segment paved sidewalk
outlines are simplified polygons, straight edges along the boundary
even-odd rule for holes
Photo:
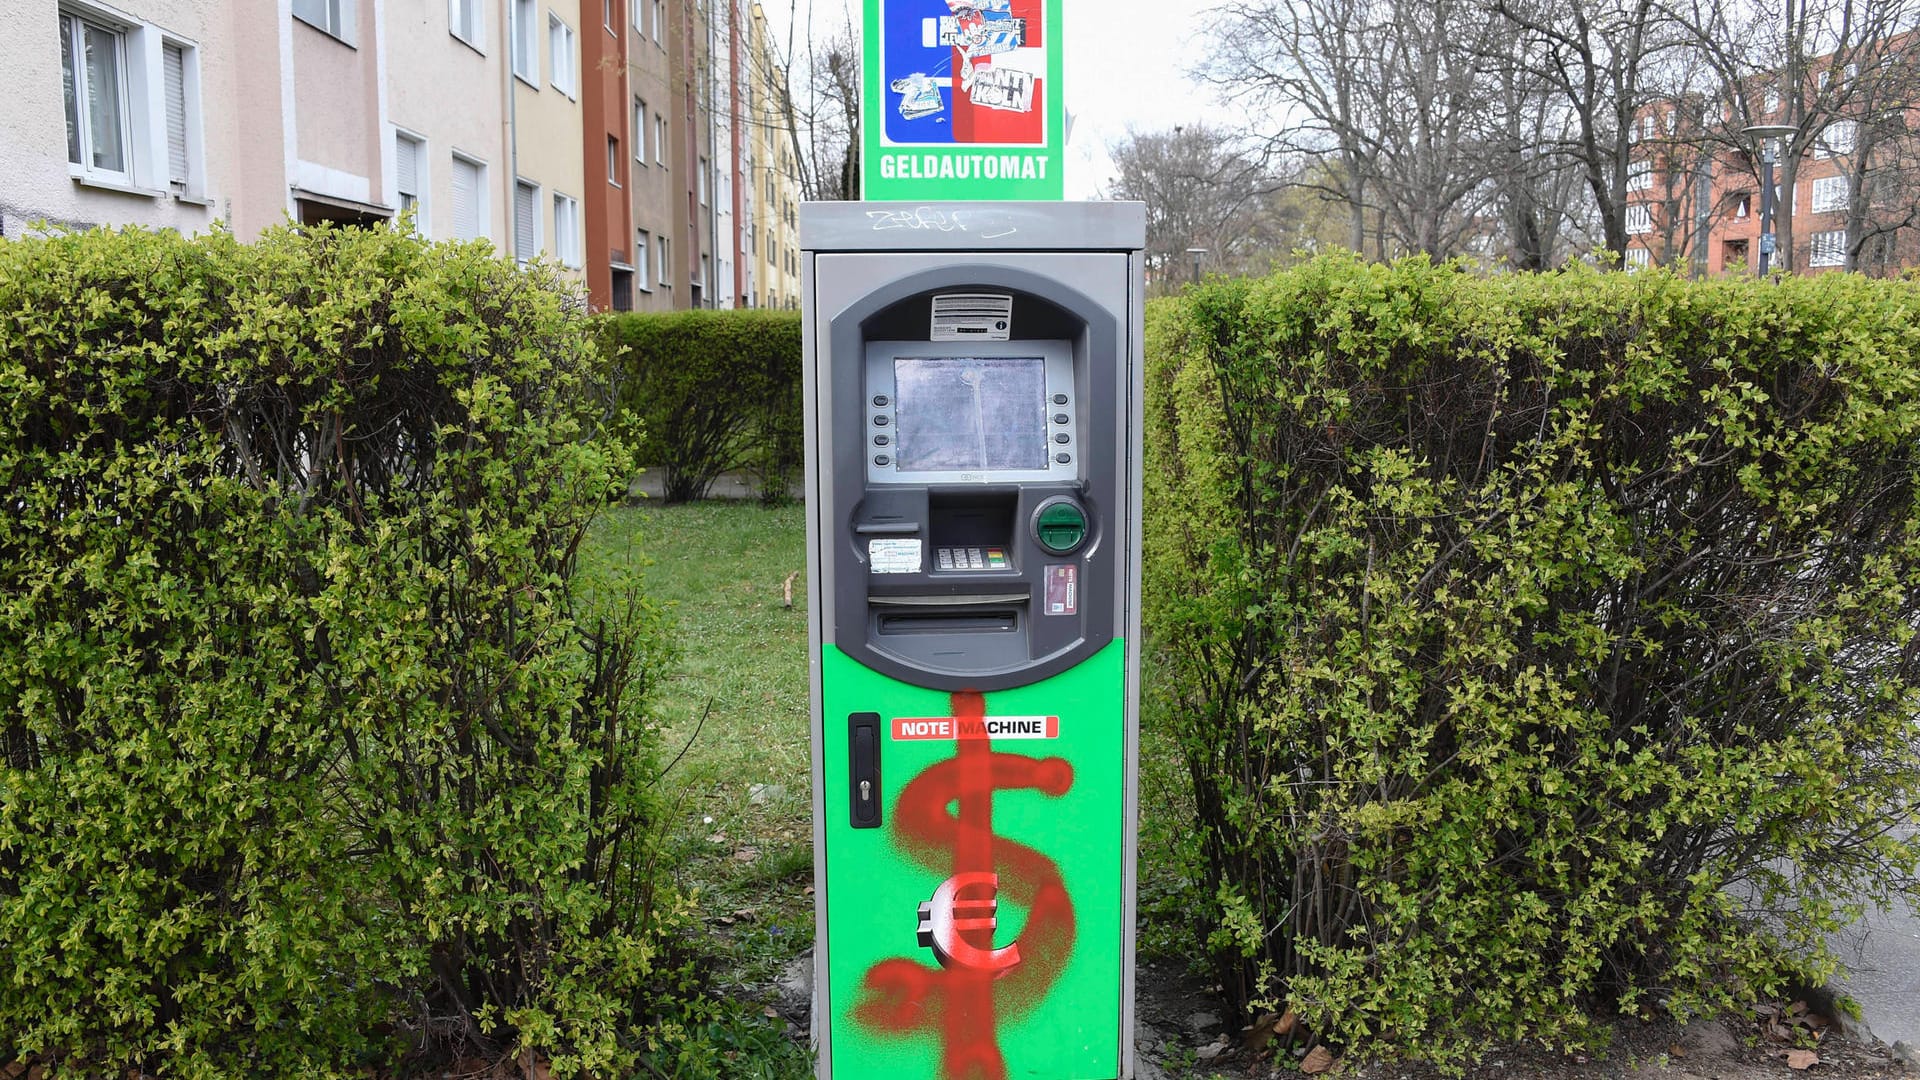
[[[1908,1047],[1920,1049],[1920,914],[1908,905],[1898,904],[1892,909],[1870,909],[1860,924],[1836,936],[1832,944],[1849,969],[1849,975],[1834,986],[1861,1006],[1861,1022],[1874,1037],[1887,1044],[1905,1043]],[[1901,832],[1911,839],[1917,831],[1911,826]]]

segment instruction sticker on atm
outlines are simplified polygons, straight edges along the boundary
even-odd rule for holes
[[[921,571],[923,563],[923,553],[922,542],[917,539],[873,539],[869,541],[868,549],[870,572],[874,574],[917,573]]]
[[[1055,716],[970,716],[966,717],[949,717],[895,718],[892,722],[892,738],[897,741],[980,739],[1056,739],[1059,735],[1059,718]]]

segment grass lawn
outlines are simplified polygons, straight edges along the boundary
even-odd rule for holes
[[[811,1075],[806,1053],[747,991],[771,982],[812,944],[811,847],[804,510],[798,506],[770,508],[751,503],[706,502],[674,506],[647,505],[610,511],[599,521],[583,555],[583,569],[639,568],[647,595],[670,617],[680,655],[650,696],[662,722],[662,764],[674,762],[661,780],[669,808],[668,855],[717,952],[713,982],[723,1010],[702,1026],[718,1057],[707,1063],[686,1063],[669,1075],[784,1078]],[[785,588],[791,575],[792,605],[785,604]]]

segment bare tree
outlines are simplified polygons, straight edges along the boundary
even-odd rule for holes
[[[1637,137],[1653,135],[1643,127],[1645,106],[1680,90],[1672,81],[1659,81],[1661,54],[1678,48],[1691,40],[1654,0],[1498,0],[1497,9],[1522,37],[1516,55],[1524,66],[1553,90],[1564,107],[1570,130],[1550,148],[1573,159],[1582,171],[1605,250],[1624,255],[1627,245],[1628,174]]]
[[[1107,192],[1114,198],[1144,201],[1148,214],[1146,258],[1151,290],[1169,292],[1182,277],[1180,271],[1189,261],[1188,248],[1206,247],[1206,264],[1213,269],[1230,272],[1257,271],[1274,249],[1267,206],[1279,184],[1256,159],[1236,149],[1232,135],[1198,122],[1159,132],[1132,132],[1110,151],[1118,172]]]
[[[1216,9],[1215,52],[1203,75],[1251,113],[1289,117],[1298,125],[1276,132],[1262,132],[1268,153],[1306,155],[1319,163],[1314,180],[1349,207],[1351,245],[1364,250],[1369,223],[1374,227],[1378,257],[1411,250],[1442,258],[1460,252],[1468,236],[1485,228],[1483,216],[1494,194],[1489,186],[1485,121],[1493,95],[1486,58],[1504,27],[1480,4],[1466,0],[1234,0]]]

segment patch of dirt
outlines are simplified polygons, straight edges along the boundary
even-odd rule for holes
[[[1750,1020],[1700,1021],[1685,1025],[1624,1019],[1613,1024],[1611,1044],[1601,1053],[1568,1055],[1527,1043],[1497,1046],[1464,1071],[1465,1080],[1536,1080],[1824,1080],[1920,1080],[1920,1071],[1879,1043],[1850,1038],[1838,1028],[1803,1022],[1790,1006],[1783,1011],[1765,1007]],[[1205,982],[1179,969],[1181,964],[1142,961],[1137,973],[1136,1069],[1139,1080],[1257,1080],[1300,1075],[1308,1068],[1338,1080],[1445,1080],[1439,1069],[1419,1063],[1330,1061],[1325,1053],[1309,1057],[1304,1047],[1287,1047],[1279,1039],[1256,1053],[1219,1020],[1229,1013]],[[1807,1056],[1787,1057],[1794,1047],[1778,1041],[1782,1029],[1808,1042],[1814,1029],[1822,1032]]]

